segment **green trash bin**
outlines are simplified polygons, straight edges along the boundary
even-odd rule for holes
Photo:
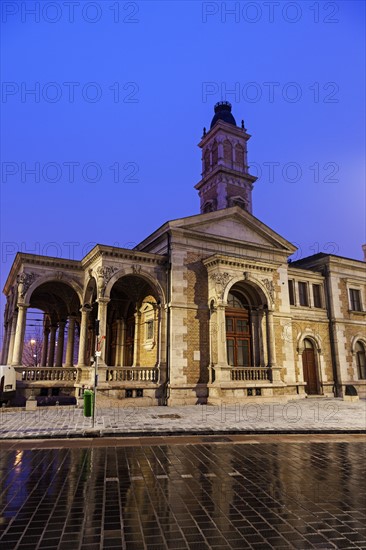
[[[91,390],[85,390],[84,393],[84,416],[87,417],[91,417],[93,413],[94,399],[94,392]]]

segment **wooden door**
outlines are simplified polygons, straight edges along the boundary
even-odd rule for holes
[[[304,380],[307,384],[305,390],[307,394],[312,395],[319,393],[319,389],[316,360],[314,348],[310,342],[311,341],[307,341],[311,344],[307,344],[302,354],[303,371],[304,375]]]

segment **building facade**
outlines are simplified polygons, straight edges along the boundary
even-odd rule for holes
[[[202,150],[202,179],[196,186],[200,199],[200,214],[167,222],[132,250],[98,245],[79,261],[17,253],[4,289],[7,299],[2,364],[11,364],[17,369],[19,391],[26,394],[56,390],[79,396],[85,387],[93,387],[95,350],[98,357],[98,390],[106,399],[117,400],[119,404],[166,405],[293,399],[307,395],[342,396],[351,384],[361,396],[366,396],[366,289],[365,262],[320,253],[289,264],[288,258],[297,250],[294,246],[252,215],[252,191],[256,178],[249,174],[247,155],[248,134],[243,123],[238,127],[227,101],[216,104],[210,129],[203,136],[199,145]],[[32,307],[44,313],[42,353],[34,366],[26,367],[23,358],[27,312]]]

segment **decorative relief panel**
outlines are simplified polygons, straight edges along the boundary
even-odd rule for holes
[[[39,276],[32,272],[29,273],[23,272],[17,276],[17,280],[19,287],[19,292],[21,297],[24,298],[25,295],[31,285],[35,280]]]
[[[117,270],[117,268],[113,266],[99,266],[96,271],[97,271],[98,279],[98,285],[100,289],[101,294],[103,295],[107,284],[113,275]]]
[[[211,280],[215,283],[215,287],[216,293],[218,298],[222,300],[224,295],[225,289],[229,281],[233,278],[229,273],[225,272],[221,273],[214,273],[210,275]]]
[[[274,285],[272,280],[268,279],[263,279],[263,283],[266,288],[268,293],[270,297],[272,302],[274,302]]]

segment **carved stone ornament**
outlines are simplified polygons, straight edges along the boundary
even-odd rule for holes
[[[211,275],[211,279],[213,282],[214,280],[216,293],[219,299],[223,299],[225,289],[228,283],[232,278],[233,277],[226,272],[223,273],[214,273]]]
[[[55,274],[57,280],[61,280],[64,276],[64,273],[61,271],[57,271]]]
[[[108,282],[116,271],[117,271],[117,268],[113,266],[99,266],[96,271],[97,271],[98,278],[101,282],[100,283],[99,282],[102,293],[104,293],[104,291]]]
[[[142,273],[141,272],[141,265],[137,264],[133,264],[135,265],[132,265],[132,269],[133,273],[138,274]]]
[[[272,302],[274,302],[274,285],[272,280],[267,279],[263,279],[263,283],[267,290]]]
[[[31,284],[35,281],[35,279],[39,276],[32,272],[29,273],[23,272],[17,276],[17,282],[20,287],[19,289],[20,295],[23,299]]]

